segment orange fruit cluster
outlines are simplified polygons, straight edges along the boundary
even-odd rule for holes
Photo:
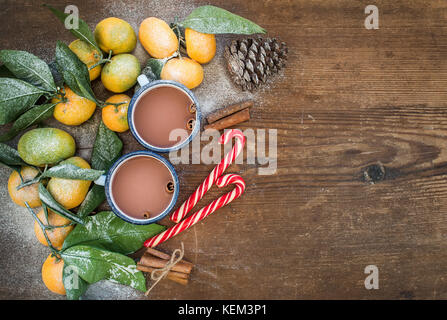
[[[99,78],[106,89],[116,94],[107,99],[102,109],[102,120],[109,129],[118,132],[128,131],[127,113],[131,97],[122,93],[134,86],[141,71],[139,60],[131,52],[136,48],[137,36],[130,23],[118,18],[110,17],[99,22],[94,31],[95,40],[99,48],[79,39],[70,43],[69,47],[88,68],[90,82]],[[191,29],[185,29],[186,50],[189,57],[176,57],[179,47],[179,39],[169,25],[161,19],[151,17],[144,20],[139,27],[138,37],[142,45],[152,57],[167,60],[161,72],[161,78],[180,82],[191,89],[200,85],[204,77],[202,64],[210,62],[216,54],[216,42],[214,34],[204,34]],[[40,143],[49,144],[47,140],[40,142],[34,138],[36,130],[48,130],[43,133],[49,136],[59,136],[63,133],[62,129],[32,129],[19,143],[19,154],[24,160],[33,165],[53,164],[57,162],[70,164],[83,168],[90,168],[88,162],[81,158],[73,156],[75,148],[73,141],[64,140],[63,156],[53,161],[56,152],[34,152],[41,147]],[[56,105],[53,114],[54,118],[63,124],[70,126],[80,125],[90,119],[96,110],[96,103],[75,93],[68,86],[64,86],[58,95],[50,101]],[[50,245],[59,251],[62,247],[65,239],[74,227],[68,219],[51,210],[45,211],[42,207],[36,215],[39,220],[34,222],[35,235],[39,242],[46,246]],[[68,179],[54,177],[49,179],[44,179],[47,189],[55,200],[68,210],[78,206],[84,201],[92,181]],[[23,166],[19,172],[14,171],[10,176],[8,182],[8,191],[13,202],[24,207],[26,202],[32,209],[42,205],[38,190],[39,182],[30,185],[17,190],[18,186],[25,181],[30,181],[39,174],[39,170],[30,166]],[[58,294],[66,294],[63,282],[64,261],[50,253],[42,267],[42,280],[49,290]],[[41,224],[50,227],[42,230]],[[111,59],[105,59],[109,54]]]
[[[183,57],[171,58],[179,49],[179,40],[174,32],[166,22],[160,19],[153,17],[149,17],[142,22],[139,29],[139,38],[142,45],[151,56],[158,59],[166,58],[170,58],[163,68],[161,74],[161,78],[165,80],[173,80],[181,83],[190,89],[192,89],[200,85],[204,77],[204,73],[201,64],[205,64],[211,61],[215,55],[216,51],[216,42],[214,34],[204,34],[188,28],[185,31],[185,39],[188,58]]]
[[[138,37],[142,45],[151,56],[157,59],[167,59],[160,75],[161,79],[177,81],[190,89],[195,88],[201,84],[204,78],[203,64],[210,62],[216,54],[216,40],[214,34],[206,34],[187,28],[184,37],[188,57],[175,57],[179,49],[179,38],[165,21],[155,17],[149,17],[140,24],[138,32]],[[89,69],[90,81],[100,77],[105,88],[114,93],[122,93],[134,86],[141,71],[140,63],[136,57],[130,54],[136,46],[137,37],[131,25],[122,19],[111,17],[99,22],[94,31],[94,37],[100,49],[106,54],[110,53],[114,56],[103,65],[98,65],[90,70],[91,67],[100,61],[101,55],[93,46],[79,39],[72,42],[69,47]],[[96,109],[95,103],[77,95],[67,87],[65,87],[65,95],[53,99],[52,103],[57,103],[54,112],[54,117],[63,124],[70,125],[80,125],[91,117]],[[116,95],[108,99],[102,111],[102,119],[108,128],[117,132],[128,131],[127,116],[128,96]],[[115,105],[126,100],[127,104]]]
[[[34,223],[34,232],[39,242],[48,247],[47,237],[56,250],[60,250],[67,236],[74,228],[70,220],[49,209],[46,216],[44,209],[42,208],[37,212],[37,217],[44,226],[51,226],[44,231],[37,220]],[[25,201],[32,209],[42,205],[39,195],[38,188],[39,182],[35,183],[17,190],[17,187],[22,183],[31,180],[36,177],[39,171],[33,167],[27,166],[23,166],[20,171],[20,175],[16,170],[12,172],[8,181],[8,192],[13,202],[21,206],[25,207]],[[84,200],[87,194],[91,181],[82,180],[66,179],[52,177],[47,184],[47,188],[53,198],[67,209],[73,208],[81,204]],[[63,262],[62,260],[50,255],[43,264],[42,269],[42,278],[44,283],[50,291],[60,294],[65,294],[65,289],[62,282]],[[79,157],[71,157],[66,160],[62,161],[61,164],[71,164],[81,168],[90,168],[88,162]]]
[[[103,84],[106,89],[114,93],[121,93],[126,91],[134,86],[141,71],[140,63],[136,57],[130,53],[135,49],[137,42],[137,37],[134,30],[129,23],[121,19],[113,17],[109,17],[99,22],[94,31],[95,40],[100,49],[105,53],[103,55],[92,45],[82,40],[78,39],[70,43],[69,47],[87,67],[89,71],[90,82],[100,77]],[[74,126],[82,124],[92,116],[96,109],[96,104],[88,99],[81,97],[65,86],[63,94],[52,100],[52,103],[57,103],[53,115],[55,119],[66,125]],[[112,56],[110,60],[105,59],[110,53]],[[122,127],[117,130],[121,133]],[[102,56],[104,60],[100,61]]]

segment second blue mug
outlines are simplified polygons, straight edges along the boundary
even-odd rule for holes
[[[137,151],[129,153],[119,158],[112,166],[107,173],[94,182],[99,185],[103,185],[105,188],[105,192],[107,200],[113,211],[117,216],[126,221],[135,224],[142,225],[151,224],[164,218],[173,208],[177,200],[179,192],[179,183],[177,174],[172,164],[163,157],[155,153],[145,150],[141,151]],[[171,200],[165,209],[154,217],[144,219],[140,219],[133,217],[121,209],[114,198],[112,190],[115,176],[119,168],[128,161],[137,157],[150,157],[162,163],[169,171],[171,175],[173,184],[173,192]]]

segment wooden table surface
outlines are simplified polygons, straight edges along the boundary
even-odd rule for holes
[[[266,89],[254,95],[256,103],[251,120],[239,128],[277,129],[278,153],[277,172],[273,175],[258,175],[258,165],[246,164],[233,165],[228,172],[238,172],[246,179],[247,188],[244,196],[191,229],[161,246],[168,251],[185,244],[187,258],[197,265],[190,284],[185,287],[164,280],[151,295],[152,299],[407,299],[447,298],[447,10],[446,1],[390,1],[370,2],[339,0],[299,1],[220,0],[210,2],[255,21],[268,30],[268,35],[280,38],[289,45],[289,62],[283,74]],[[57,38],[69,42],[72,38],[48,12],[40,7],[41,1],[24,1],[0,0],[0,48],[24,49],[38,54],[52,52]],[[179,8],[187,6],[193,8],[209,1],[168,1],[164,4],[148,1],[125,1],[133,13],[139,5],[146,16],[160,16],[166,19],[187,16]],[[188,197],[214,166],[213,165],[176,165],[181,177],[181,193],[178,205]],[[112,0],[96,1],[70,1],[78,6],[82,18],[92,26],[105,17],[103,8],[121,2]],[[364,26],[366,4],[377,4],[379,11],[379,30],[366,30]],[[366,290],[364,269],[367,265],[376,265],[379,270],[379,290]],[[206,74],[213,74],[213,67],[223,63],[222,49],[230,37],[220,37],[217,62],[206,67]],[[125,144],[125,152],[142,149],[129,133],[120,135]],[[213,188],[201,204],[205,204],[223,192]],[[138,25],[141,21],[136,21],[123,10],[120,17]],[[94,86],[99,97],[107,96],[98,84]],[[137,56],[143,61],[149,56],[140,49]],[[67,3],[50,1],[62,9]],[[374,169],[384,169],[383,180]],[[367,181],[365,171],[378,182]],[[87,144],[82,149],[87,153],[93,145]],[[211,88],[206,97],[213,100]],[[219,77],[228,77],[224,71]]]

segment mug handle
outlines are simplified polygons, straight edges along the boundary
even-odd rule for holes
[[[143,87],[145,85],[150,83],[150,82],[146,75],[142,74],[137,77],[137,80],[140,86]]]
[[[104,186],[105,186],[106,179],[107,175],[101,175],[98,179],[93,182],[97,185]]]

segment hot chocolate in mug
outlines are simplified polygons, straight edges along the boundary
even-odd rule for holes
[[[132,152],[123,156],[116,161],[109,170],[107,174],[100,177],[95,183],[104,186],[107,200],[113,211],[117,216],[126,221],[135,224],[143,225],[153,223],[165,217],[173,208],[177,200],[179,192],[179,186],[178,177],[172,164],[163,157],[150,151],[145,150]]]
[[[150,82],[145,75],[139,75],[138,80],[141,87],[132,98],[129,104],[128,113],[128,119],[129,127],[136,140],[146,148],[156,152],[168,152],[180,149],[186,146],[200,130],[201,113],[199,104],[193,93],[183,85],[177,82],[168,80],[157,80]]]

